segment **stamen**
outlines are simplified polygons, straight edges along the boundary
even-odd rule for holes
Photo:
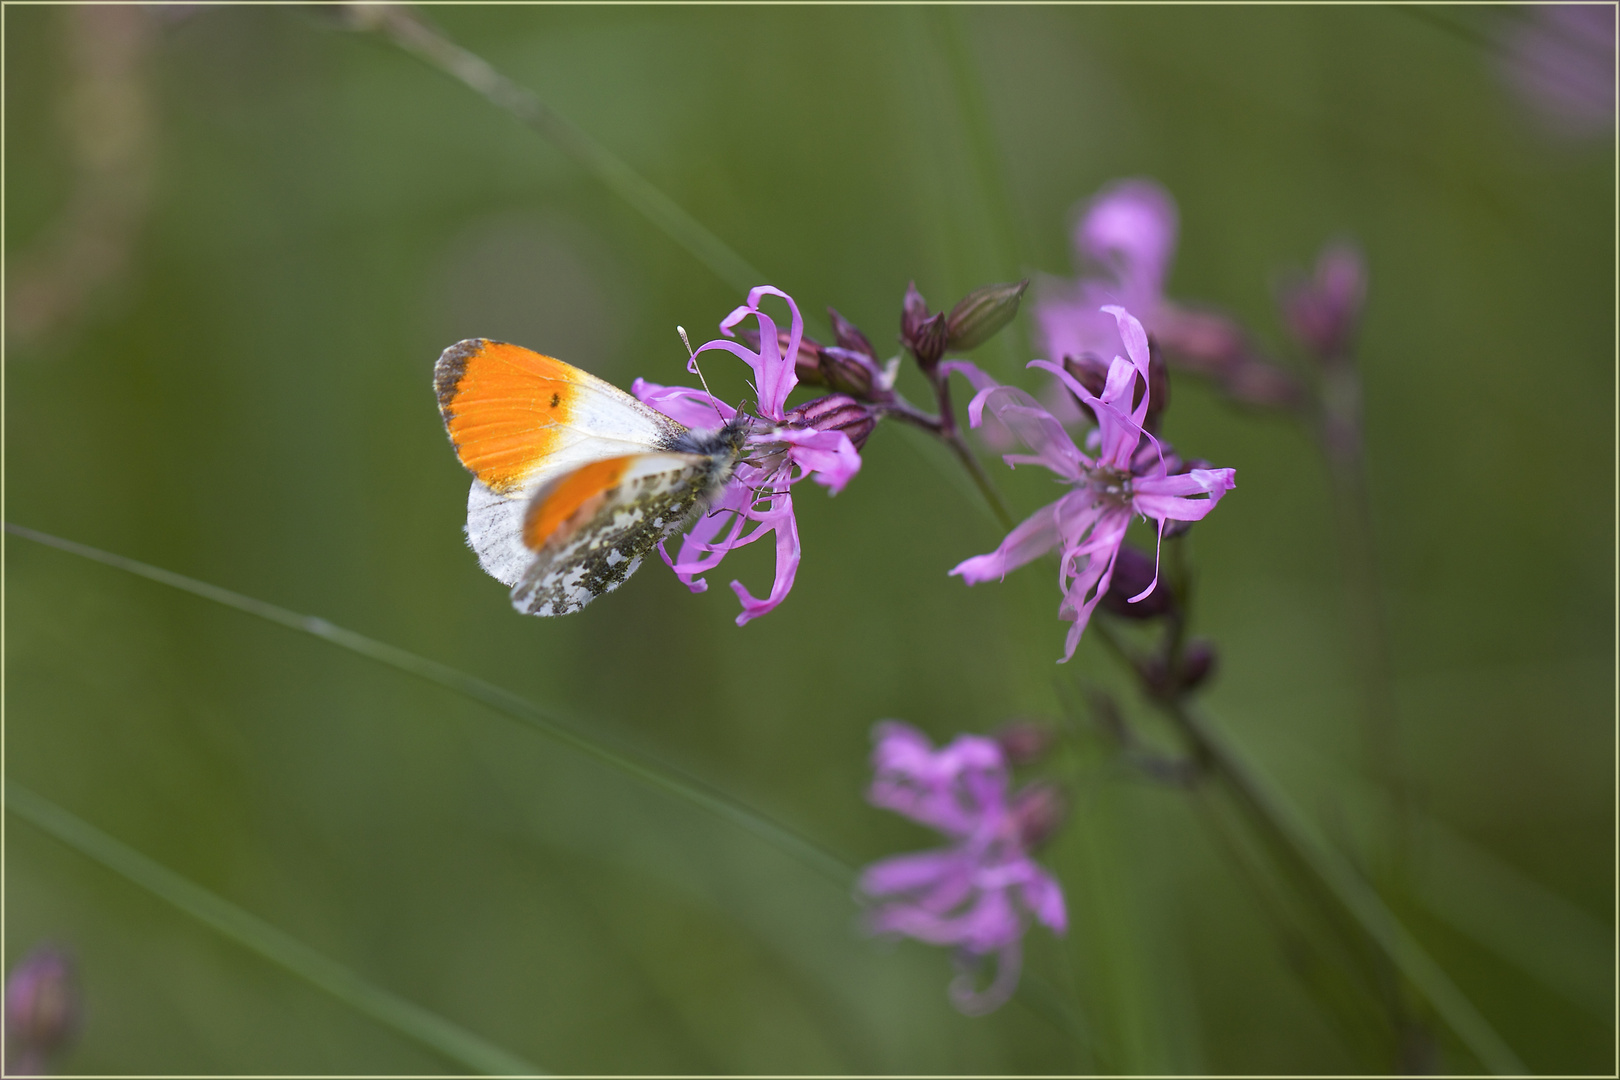
[[[687,333],[683,326],[677,325],[677,332],[689,355],[689,366],[692,371],[697,374],[715,410],[722,427],[726,424],[726,419],[719,408],[717,400],[708,386],[705,378],[695,358],[695,353],[690,345]]]

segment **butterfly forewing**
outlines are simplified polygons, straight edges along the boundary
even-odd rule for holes
[[[527,497],[548,480],[598,459],[664,448],[687,429],[610,384],[564,362],[515,345],[472,338],[445,349],[435,367],[435,388],[443,420],[461,463],[488,489],[499,496]]]
[[[736,459],[722,455],[687,453],[649,453],[599,461],[548,484],[537,493],[527,509],[522,534],[532,560],[512,591],[513,604],[519,611],[539,615],[566,615],[621,585],[660,541],[683,527],[729,477]]]
[[[535,493],[549,482],[602,459],[660,450],[683,437],[688,429],[608,383],[562,361],[512,344],[471,338],[445,349],[435,365],[434,382],[441,415],[459,460],[475,476],[468,497],[467,537],[484,570],[509,587],[518,584],[535,556],[523,539],[526,511]]]

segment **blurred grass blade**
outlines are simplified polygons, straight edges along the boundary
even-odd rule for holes
[[[491,1075],[537,1076],[546,1075],[531,1064],[454,1023],[374,985],[328,957],[80,819],[50,801],[9,780],[5,784],[5,808],[85,856],[151,892],[197,920],[397,1032],[476,1072]]]
[[[646,179],[579,128],[544,104],[536,94],[498,72],[487,61],[457,44],[413,10],[391,4],[350,6],[348,10],[355,25],[375,32],[461,82],[515,117],[568,155],[733,289],[744,293],[769,280],[729,246]]]
[[[845,889],[852,888],[856,873],[852,864],[797,833],[698,780],[663,765],[648,761],[635,751],[609,746],[604,739],[579,733],[521,697],[454,668],[336,626],[318,617],[305,615],[135,560],[8,522],[3,525],[7,533],[142,577],[318,638],[469,697],[571,747],[596,760],[706,810],[750,832]],[[1055,991],[1028,972],[1017,995],[1037,1013],[1083,1045],[1088,1041],[1084,1022],[1064,1007]]]
[[[600,762],[698,806],[788,852],[841,887],[849,887],[854,875],[849,865],[814,842],[704,783],[627,747],[611,745],[604,736],[582,733],[523,697],[457,669],[332,624],[318,617],[304,615],[145,563],[7,522],[4,530],[14,535],[146,578],[324,640],[375,661],[462,694],[551,737]]]
[[[1615,1026],[1615,941],[1613,931],[1573,904],[1435,820],[1419,818],[1419,837],[1424,857],[1413,883],[1415,897],[1427,910],[1607,1025]]]
[[[1299,865],[1387,957],[1482,1065],[1497,1075],[1526,1075],[1526,1066],[1385,904],[1380,896],[1343,858],[1316,836],[1304,817],[1204,722],[1189,715],[1186,719],[1215,760],[1214,765],[1243,806],[1249,819],[1272,837],[1274,848]]]

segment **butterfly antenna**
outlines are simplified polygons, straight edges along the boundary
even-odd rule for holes
[[[722,428],[727,421],[718,405],[717,400],[708,386],[705,378],[695,358],[695,353],[690,345],[687,333],[683,326],[677,325],[677,331],[689,355],[690,369],[697,374],[704,389],[708,395],[720,421]]]

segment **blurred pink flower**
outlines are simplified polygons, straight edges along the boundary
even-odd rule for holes
[[[1194,468],[1171,476],[1160,443],[1142,427],[1150,405],[1148,343],[1142,324],[1122,307],[1110,306],[1101,309],[1115,320],[1129,360],[1115,355],[1101,395],[1094,395],[1059,365],[1038,359],[1029,365],[1051,371],[1075,397],[1091,408],[1098,419],[1096,459],[1080,452],[1060,421],[1024,391],[994,384],[979,372],[962,369],[980,390],[969,406],[970,422],[977,428],[988,409],[1032,454],[1005,454],[1007,464],[1042,464],[1074,487],[1012,530],[995,552],[965,560],[951,571],[971,585],[998,578],[1055,548],[1060,551],[1061,618],[1071,621],[1063,661],[1070,659],[1096,605],[1108,591],[1118,552],[1133,513],[1157,521],[1162,539],[1166,520],[1200,521],[1235,484],[1235,470]],[[1145,599],[1157,585],[1157,572],[1152,582],[1130,601]]]
[[[1614,5],[1533,4],[1519,10],[1507,36],[1503,67],[1505,76],[1555,133],[1574,138],[1600,136],[1614,132],[1616,60],[1615,42],[1616,10]]]
[[[973,967],[994,952],[997,956],[995,980],[984,991],[976,991],[971,970],[951,983],[952,1002],[965,1014],[984,1014],[1003,1004],[1016,988],[1021,966],[1021,940],[1030,917],[1061,935],[1067,926],[1063,893],[1057,881],[1030,858],[1026,821],[1050,829],[1051,814],[1045,788],[1032,787],[1038,798],[1008,798],[1009,776],[1001,747],[994,739],[963,734],[937,752],[925,735],[908,725],[891,721],[877,725],[869,802],[936,829],[952,841],[951,847],[892,857],[869,866],[860,876],[859,891],[881,901],[868,914],[868,925],[874,933],[908,936],[931,944],[957,946]],[[1037,813],[1020,812],[1027,805]]]
[[[1164,286],[1177,241],[1178,217],[1174,200],[1164,188],[1150,179],[1121,180],[1103,189],[1090,202],[1073,235],[1075,255],[1106,270],[1106,277],[1081,277],[1075,281],[1046,278],[1039,284],[1034,313],[1045,354],[1056,363],[1090,356],[1102,359],[1119,355],[1125,350],[1115,322],[1100,310],[1107,305],[1118,305],[1132,312],[1151,331],[1156,330],[1165,303]]]
[[[837,494],[860,469],[861,459],[849,436],[843,430],[819,430],[814,426],[796,426],[785,410],[785,401],[798,382],[795,366],[804,325],[797,304],[783,291],[762,285],[749,292],[746,303],[732,311],[720,324],[721,333],[731,339],[733,326],[750,316],[756,317],[759,334],[758,352],[732,340],[716,339],[699,346],[697,353],[717,348],[735,354],[753,369],[758,400],[754,414],[759,421],[746,436],[743,461],[710,510],[683,537],[678,557],[672,560],[662,544],[659,553],[693,593],[707,590],[704,574],[718,566],[727,553],[774,532],[777,563],[772,587],[766,599],[757,599],[736,579],[730,583],[742,605],[738,626],[775,608],[791,589],[800,560],[800,547],[790,487],[808,475]],[[701,389],[661,386],[638,378],[631,389],[639,399],[689,427],[701,428],[736,419],[738,411]],[[766,294],[783,298],[792,312],[786,353],[782,351],[775,322],[758,307]],[[695,355],[688,370],[697,372]]]
[[[1072,235],[1079,279],[1042,278],[1037,285],[1034,309],[1039,345],[1048,359],[1076,374],[1089,370],[1100,378],[1110,357],[1121,355],[1124,345],[1115,322],[1101,312],[1106,305],[1120,306],[1132,312],[1176,366],[1213,380],[1232,399],[1249,404],[1273,407],[1297,405],[1303,394],[1297,380],[1264,357],[1238,322],[1216,310],[1182,304],[1166,297],[1165,289],[1178,238],[1178,215],[1175,201],[1164,187],[1151,179],[1137,178],[1118,181],[1102,189],[1088,204]],[[1074,427],[1084,416],[1062,381],[1054,379],[1041,394],[1043,407],[1066,426]],[[1008,443],[992,418],[983,434],[987,443],[1000,450]]]
[[[70,1043],[78,1032],[81,1010],[72,957],[63,949],[48,944],[33,949],[14,965],[5,980],[4,1020],[6,1039],[6,1075],[42,1075],[45,1071],[49,1057]]]
[[[1316,357],[1332,361],[1344,358],[1357,328],[1366,293],[1367,275],[1364,261],[1358,249],[1347,243],[1335,243],[1324,248],[1318,259],[1313,275],[1307,278],[1297,274],[1285,278],[1278,290],[1279,307],[1290,334]]]

